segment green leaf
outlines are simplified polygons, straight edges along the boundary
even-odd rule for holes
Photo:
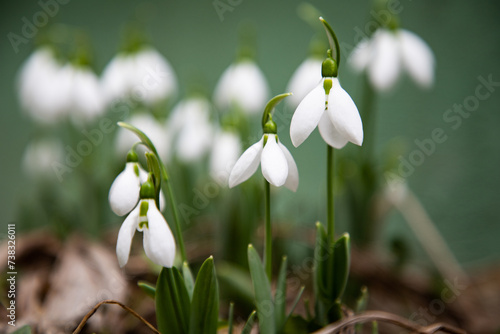
[[[194,279],[191,271],[187,262],[184,262],[183,265],[182,270],[184,281],[190,300],[192,300],[193,293],[195,282],[194,284]]]
[[[203,333],[210,334],[215,334],[217,331],[219,307],[219,292],[213,257],[209,257],[202,265],[198,274],[194,288],[193,294],[193,298],[191,306],[191,314],[189,328],[189,334],[195,334]]]
[[[367,304],[368,304],[369,296],[368,290],[366,286],[362,286],[360,290],[360,296],[357,298],[356,303],[355,310],[354,308],[355,313],[360,313],[366,310]]]
[[[160,164],[157,157],[152,153],[146,152],[145,154],[147,161],[149,171],[153,173],[154,179],[153,179],[156,192],[157,192],[158,195],[161,187],[161,173]]]
[[[250,315],[243,329],[242,330],[241,334],[250,334],[253,327],[255,317],[256,313],[256,311],[253,311]]]
[[[296,298],[293,303],[289,313],[286,319],[285,320],[284,325],[286,325],[286,324],[291,317],[302,295],[305,289],[305,286],[302,286],[299,291],[299,292],[296,297]]]
[[[31,334],[32,332],[31,327],[28,325],[26,325],[22,327],[11,333],[14,334]]]
[[[250,243],[248,247],[248,259],[252,281],[254,288],[254,292],[258,318],[259,322],[260,334],[275,334],[276,332],[275,328],[274,307],[271,290],[270,283],[264,270],[263,265],[257,252]]]
[[[340,49],[338,40],[333,30],[326,20],[324,20],[321,16],[319,19],[323,25],[328,38],[329,44],[333,54],[334,51],[336,56],[335,60],[337,63],[337,67],[340,67]]]
[[[319,221],[316,225],[317,232],[316,233],[316,241],[314,255],[314,264],[315,272],[314,289],[317,302],[321,300],[326,301],[330,300],[329,299],[328,282],[328,273],[330,260],[331,256],[330,252],[331,248],[329,248],[328,243],[328,238],[327,233],[323,225]]]
[[[137,286],[138,284],[139,288],[149,296],[154,299],[155,298],[156,288],[150,284],[144,281],[138,281]]]
[[[285,93],[276,96],[271,99],[267,104],[264,111],[262,121],[262,127],[264,128],[265,125],[269,119],[269,117],[271,114],[273,110],[277,105],[282,100],[288,96],[292,95],[292,93]]]
[[[334,274],[333,287],[332,299],[340,303],[340,300],[346,287],[349,274],[350,262],[350,239],[349,234],[346,233],[339,238],[335,243],[334,247],[334,251],[333,272]]]
[[[191,307],[188,293],[185,286],[183,278],[177,268],[163,268],[158,278],[155,297],[157,322],[159,331],[163,333],[176,334],[187,334],[188,330],[190,310]]]
[[[234,309],[234,303],[231,302],[230,305],[229,309],[228,324],[228,334],[232,334],[233,332],[233,327]]]
[[[274,299],[275,309],[275,318],[276,328],[279,333],[283,329],[286,316],[286,285],[287,263],[287,258],[283,257],[278,277],[275,295]]]

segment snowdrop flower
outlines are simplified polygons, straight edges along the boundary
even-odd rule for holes
[[[156,147],[161,159],[167,161],[170,153],[171,139],[166,127],[155,118],[154,116],[147,112],[141,112],[129,118],[126,122],[136,127],[145,133],[152,141]],[[120,128],[117,134],[116,141],[116,153],[122,156],[127,153],[130,148],[137,142],[137,137],[132,133],[124,129]]]
[[[248,148],[242,155],[235,164],[229,177],[229,187],[231,188],[245,181],[253,175],[260,164],[263,176],[271,184],[277,187],[284,186],[295,192],[298,187],[298,170],[294,160],[291,154],[285,146],[279,141],[276,134],[264,134],[260,140]]]
[[[132,240],[136,230],[143,232],[143,244],[146,255],[156,264],[169,268],[173,266],[175,255],[175,241],[171,231],[165,219],[156,206],[154,188],[151,182],[147,181],[141,186],[140,193],[140,200],[136,207],[127,217],[123,223],[119,231],[116,248],[117,257],[120,267],[125,266],[128,261]]]
[[[185,163],[191,163],[199,160],[207,153],[211,146],[213,134],[213,129],[210,120],[210,103],[207,99],[199,97],[192,97],[180,102],[174,108],[168,123],[169,132],[171,136],[176,136],[174,145],[176,154],[181,161]]]
[[[322,64],[322,78],[313,90],[301,101],[293,115],[290,128],[290,134],[293,145],[296,147],[303,143],[317,126],[322,137],[328,145],[339,149],[345,146],[347,142],[351,142],[357,145],[361,145],[363,140],[363,131],[361,119],[356,106],[350,96],[341,86],[337,77],[337,64],[332,58],[330,49],[328,57]]]
[[[140,166],[137,155],[133,149],[128,154],[125,168],[115,179],[111,186],[108,197],[112,211],[119,216],[122,216],[130,212],[136,205],[139,199],[139,196],[141,185],[147,182],[148,173]],[[160,191],[160,210],[163,211],[165,204],[165,198],[162,191]]]
[[[295,109],[302,100],[318,83],[321,79],[321,72],[322,60],[315,57],[309,57],[301,63],[292,76],[289,81],[287,86],[287,90],[294,94],[286,101]]]
[[[295,192],[297,190],[299,181],[297,166],[291,154],[285,146],[278,140],[276,123],[272,119],[272,110],[274,106],[292,93],[288,93],[279,95],[270,100],[265,109],[263,117],[262,124],[264,134],[260,140],[248,148],[241,156],[235,164],[229,177],[229,187],[231,188],[245,181],[253,175],[260,164],[262,173],[265,179],[271,184],[277,187],[284,186]]]
[[[239,137],[235,132],[224,130],[218,130],[214,138],[210,159],[210,175],[220,184],[227,184],[230,173],[241,153],[241,142]]]
[[[99,81],[95,73],[90,70],[90,68],[81,66],[75,66],[67,64],[63,70],[66,71],[70,82],[70,91],[68,97],[69,101],[68,102],[67,109],[74,121],[89,121],[94,119],[105,111],[104,101],[101,93]]]
[[[61,162],[64,158],[64,151],[62,143],[58,140],[52,138],[50,139],[45,139],[37,140],[28,144],[24,152],[22,163],[23,170],[30,176],[36,179],[58,175],[56,174],[52,174],[54,171],[52,166],[54,162]]]
[[[21,106],[35,121],[46,124],[53,124],[62,119],[67,111],[70,77],[56,59],[51,49],[46,46],[35,51],[24,63],[20,71],[18,79],[18,88]]]
[[[177,79],[174,70],[166,59],[156,50],[148,47],[140,50],[134,53],[121,53],[114,57],[106,67],[103,72],[102,77],[102,86],[105,96],[105,100],[108,105],[119,99],[128,98],[132,98],[142,102],[149,106],[153,105],[175,95],[177,91]]]
[[[231,65],[225,70],[216,86],[214,93],[214,103],[219,109],[226,110],[233,107],[240,108],[248,114],[254,114],[259,112],[263,109],[270,94],[267,82],[259,67],[252,60],[243,60]]]
[[[393,87],[403,70],[406,70],[412,79],[422,87],[427,88],[433,85],[434,75],[435,60],[431,49],[420,37],[409,31],[402,29],[396,29],[378,28],[371,38],[362,40],[355,48],[350,58],[350,63],[355,70],[361,71],[366,70],[371,83],[378,91],[386,91]]]

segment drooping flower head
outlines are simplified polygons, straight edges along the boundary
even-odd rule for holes
[[[407,30],[399,28],[398,18],[391,14],[385,24],[376,29],[371,38],[364,38],[355,48],[350,57],[349,62],[354,69],[360,72],[365,70],[373,87],[379,91],[386,91],[391,89],[405,70],[419,86],[426,88],[431,87],[434,81],[434,77],[435,59],[432,51],[425,41],[415,34]]]
[[[242,155],[235,164],[229,177],[229,187],[233,187],[245,181],[253,175],[260,165],[264,178],[271,184],[277,187],[284,186],[293,191],[297,190],[299,180],[298,175],[298,169],[292,156],[286,147],[279,141],[277,133],[277,125],[272,119],[272,111],[277,103],[291,93],[275,96],[266,106],[262,122],[264,134],[260,140],[248,148]]]
[[[146,255],[156,264],[169,268],[173,266],[176,248],[174,238],[170,229],[165,219],[157,207],[154,187],[150,179],[140,186],[140,200],[136,207],[132,210],[123,223],[119,231],[116,248],[117,257],[120,267],[125,266],[128,261],[132,240],[136,230],[143,232],[143,244]]]
[[[327,57],[322,64],[322,78],[316,86],[299,104],[292,118],[290,129],[290,134],[293,145],[296,147],[303,143],[317,126],[321,135],[327,144],[335,148],[343,148],[349,141],[357,145],[361,145],[363,140],[363,129],[361,119],[357,108],[355,104],[348,93],[342,88],[338,79],[338,67],[340,56],[338,42],[333,31],[326,21],[321,18],[330,40],[330,46],[336,49],[336,59],[338,60],[333,59],[331,49],[327,52]]]

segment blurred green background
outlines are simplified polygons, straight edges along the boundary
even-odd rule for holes
[[[405,159],[417,147],[414,141],[429,138],[433,129],[442,128],[448,137],[406,180],[420,199],[460,262],[469,267],[500,260],[500,193],[500,137],[498,127],[500,123],[500,86],[454,130],[442,115],[455,104],[462,104],[467,97],[475,94],[479,76],[500,82],[499,2],[458,0],[422,1],[400,0],[402,27],[414,32],[423,38],[434,51],[437,65],[435,87],[425,92],[405,77],[393,92],[379,97],[377,101],[378,116],[376,138],[377,151],[381,154],[385,146],[396,139],[406,143]],[[243,21],[254,21],[257,31],[257,61],[269,81],[273,95],[284,92],[286,84],[296,67],[305,59],[314,30],[299,18],[296,11],[299,1],[281,0],[243,0],[224,13],[222,21],[211,1],[169,1],[67,0],[49,23],[64,23],[85,29],[89,34],[94,50],[94,64],[98,75],[118,50],[124,25],[131,19],[143,17],[153,44],[172,64],[179,78],[181,92],[194,80],[202,81],[210,95],[222,71],[234,60],[238,39],[237,28]],[[19,45],[19,52],[15,52],[7,37],[9,31],[21,35],[24,16],[30,20],[41,8],[37,1],[4,2],[0,3],[0,99],[3,109],[0,114],[1,138],[1,187],[0,208],[3,225],[18,219],[20,201],[30,188],[30,181],[24,178],[20,166],[23,151],[33,132],[34,125],[20,110],[15,87],[16,72],[34,49],[34,40]],[[297,162],[301,178],[298,192],[294,194],[286,190],[280,190],[275,209],[277,217],[312,226],[316,220],[324,220],[324,182],[325,148],[319,135],[316,131],[300,148],[291,150]],[[363,29],[369,17],[370,1],[312,1],[334,28],[340,40],[354,46],[357,29]],[[339,76],[343,86],[358,104],[361,98],[362,79],[343,63]],[[404,235],[411,239],[411,232],[401,217],[394,213],[383,228],[385,236]],[[279,130],[280,138],[291,149],[287,124],[282,124]],[[349,230],[349,226],[340,222],[337,231]],[[292,110],[282,110],[291,117]],[[6,233],[6,227],[2,227],[0,234]],[[415,252],[422,252],[415,243]]]

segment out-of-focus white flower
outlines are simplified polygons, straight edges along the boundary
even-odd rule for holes
[[[77,121],[90,121],[100,115],[105,111],[105,107],[99,81],[96,75],[88,67],[77,67],[67,64],[65,67],[70,77],[70,91],[68,105],[68,111],[72,118]]]
[[[120,99],[126,99],[130,98],[150,106],[175,95],[177,92],[177,78],[171,65],[159,52],[152,48],[148,47],[141,50],[135,53],[121,53],[115,56],[108,64],[104,70],[102,76],[102,85],[105,97],[105,101],[109,105]]]
[[[260,164],[263,176],[271,184],[277,187],[284,186],[295,192],[299,184],[298,170],[295,162],[291,154],[285,146],[279,141],[276,134],[264,134],[261,140],[249,147],[241,156],[235,164],[231,172],[229,179],[229,187],[231,188],[245,181],[253,175]]]
[[[214,102],[219,109],[226,110],[233,107],[240,108],[248,114],[261,113],[270,95],[270,90],[266,80],[260,69],[253,61],[248,60],[244,60],[231,65],[225,70],[216,86],[214,93]]]
[[[318,83],[322,78],[321,74],[321,70],[322,60],[314,57],[309,57],[301,63],[292,76],[288,83],[286,91],[294,93],[287,100],[288,104],[294,108],[296,108],[300,102]]]
[[[313,130],[318,126],[321,135],[327,144],[335,148],[339,149],[345,146],[349,141],[357,145],[361,145],[363,140],[363,131],[361,119],[359,113],[355,104],[349,95],[341,86],[337,77],[325,77],[302,101],[297,108],[292,118],[290,129],[290,134],[293,145],[296,147],[303,143]]]
[[[210,119],[210,102],[204,98],[198,97],[192,97],[178,103],[174,108],[167,125],[169,129],[169,133],[175,137],[175,153],[182,162],[189,163],[200,160],[210,148],[212,143],[213,129]]]
[[[54,175],[53,164],[55,162],[61,163],[64,158],[64,152],[62,143],[60,141],[53,139],[43,139],[41,140],[37,140],[29,143],[25,150],[22,161],[22,169],[30,176],[36,178],[50,177],[50,176]]]
[[[117,257],[120,267],[125,266],[128,261],[132,240],[136,230],[143,232],[143,244],[146,255],[156,264],[166,267],[171,268],[173,265],[175,257],[175,241],[171,231],[165,219],[157,207],[154,198],[145,198],[140,200],[138,204],[132,212],[127,216],[119,231],[116,248]]]
[[[220,184],[227,184],[230,173],[240,154],[242,149],[241,145],[241,141],[239,137],[236,133],[222,130],[218,130],[214,137],[210,159],[210,175]]]
[[[52,51],[48,47],[43,47],[32,53],[22,66],[18,79],[18,87],[21,106],[32,118],[38,122],[49,124],[54,123],[62,119],[67,111],[69,87],[69,77],[61,64],[56,60]]]
[[[432,86],[434,79],[434,74],[435,60],[431,49],[420,37],[409,31],[402,29],[391,30],[384,28],[378,28],[371,38],[362,40],[356,47],[350,57],[349,61],[353,68],[359,71],[367,70],[368,75],[371,83],[378,91],[386,91],[393,87],[403,70],[406,70],[410,76],[416,83],[425,88]]]
[[[68,64],[62,65],[58,63],[50,49],[45,47],[34,52],[23,65],[19,77],[19,93],[22,107],[38,122],[52,124],[67,116],[78,122],[91,120],[105,111],[101,93],[99,81],[96,75],[87,67]]]
[[[171,137],[169,136],[169,132],[165,126],[156,120],[156,118],[149,113],[145,112],[141,112],[132,116],[127,120],[124,121],[134,126],[146,134],[151,140],[155,146],[161,159],[165,162],[167,161],[170,153],[171,141]],[[135,143],[139,141],[138,137],[134,134],[127,130],[120,128],[118,131],[116,141],[116,151],[119,156],[125,155]]]

